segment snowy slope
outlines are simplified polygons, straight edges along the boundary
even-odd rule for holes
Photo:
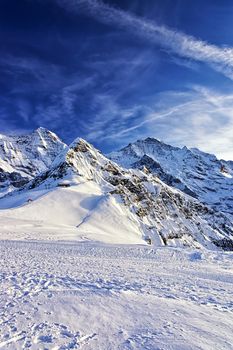
[[[0,246],[0,350],[37,350],[41,349],[56,350],[81,349],[86,350],[219,350],[232,350],[233,338],[233,305],[232,301],[233,281],[232,269],[233,253],[197,251],[186,249],[161,248],[153,249],[147,246],[119,246],[87,243],[23,242],[4,241]]]
[[[202,152],[197,149],[193,149],[173,147],[150,137],[144,140],[139,140],[131,144],[117,152],[113,152],[109,156],[112,160],[123,166],[128,168],[132,167],[141,169],[145,166],[167,184],[181,190],[215,209],[228,213],[233,214],[233,167],[232,162],[223,161],[219,160],[213,155]]]
[[[0,192],[4,194],[10,191],[23,185],[38,174],[48,169],[55,158],[66,146],[55,134],[43,128],[39,128],[30,134],[19,136],[10,136],[0,135]]]
[[[220,250],[233,248],[232,216],[225,214],[203,204],[188,194],[194,195],[188,185],[179,181],[179,186],[187,186],[180,190],[163,182],[168,180],[166,172],[160,169],[160,179],[142,164],[136,166],[143,170],[123,168],[107,158],[84,140],[78,138],[68,147],[61,145],[56,149],[49,145],[51,159],[46,163],[47,155],[35,155],[38,172],[30,173],[31,181],[0,198],[0,349],[9,350],[63,350],[74,349],[97,350],[156,350],[195,350],[232,349],[233,339],[232,267],[233,253]],[[16,169],[10,157],[0,162],[11,175]],[[226,162],[220,171],[230,180],[231,163]],[[143,161],[156,163],[151,157],[142,155]],[[152,245],[147,245],[145,239],[148,235],[152,240]],[[134,157],[133,165],[141,160]],[[169,181],[175,181],[172,174]],[[192,150],[193,154],[200,153],[196,150]]]
[[[112,243],[143,243],[139,229],[135,223],[130,221],[127,215],[127,210],[123,211],[117,202],[112,198],[102,192],[100,187],[93,182],[87,181],[73,186],[67,189],[59,188],[49,190],[33,190],[29,192],[24,192],[16,196],[12,196],[2,202],[1,205],[14,207],[14,209],[8,209],[0,211],[0,217],[2,230],[1,235],[1,239],[29,239],[78,240],[85,240],[89,239]],[[33,202],[27,203],[28,198],[33,199]]]
[[[113,163],[92,146],[82,139],[77,139],[69,147],[59,154],[52,164],[49,170],[39,175],[23,188],[1,199],[0,219],[4,226],[5,237],[11,232],[17,232],[22,239],[24,233],[31,239],[35,233],[52,237],[54,232],[54,239],[89,239],[115,243],[139,243],[149,235],[156,246],[168,245],[216,248],[216,244],[228,248],[233,233],[231,219],[225,215],[207,207],[191,197],[165,184],[152,174],[146,171],[132,170],[126,170]],[[11,226],[16,224],[17,228],[12,229]]]

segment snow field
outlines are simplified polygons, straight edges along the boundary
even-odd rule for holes
[[[232,349],[233,339],[233,281],[232,266],[233,254],[229,253],[162,248],[157,249],[140,245],[111,245],[95,243],[76,243],[1,241],[0,254],[0,349],[62,350],[67,349],[141,349],[159,350],[175,349],[179,350],[202,349]]]

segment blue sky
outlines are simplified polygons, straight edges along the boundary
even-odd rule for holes
[[[195,147],[215,154],[226,159],[233,159],[233,32],[232,28],[233,4],[232,0],[108,0],[104,1],[90,0],[0,0],[0,133],[25,133],[42,126],[56,132],[67,144],[78,136],[83,137],[105,152],[117,149],[137,139],[149,136],[157,138],[173,145]]]

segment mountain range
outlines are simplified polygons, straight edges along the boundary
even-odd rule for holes
[[[20,237],[48,237],[52,239],[98,240],[110,243],[151,243],[155,246],[171,245],[176,246],[190,246],[198,248],[204,247],[212,249],[233,249],[233,199],[232,195],[233,185],[233,165],[231,161],[218,160],[215,156],[193,149],[173,147],[153,138],[138,141],[106,156],[83,139],[77,138],[69,147],[53,133],[41,127],[31,134],[22,136],[0,136],[0,185],[2,196],[0,200],[0,218],[6,237],[14,231]]]
[[[230,161],[218,160],[215,155],[205,153],[195,148],[189,149],[186,147],[180,148],[171,146],[152,138],[148,138],[144,140],[139,140],[132,144],[130,144],[122,149],[109,155],[109,158],[124,167],[130,168],[143,169],[144,166],[160,178],[164,182],[168,185],[174,187],[208,205],[215,209],[231,214],[233,214],[233,179],[233,162]]]

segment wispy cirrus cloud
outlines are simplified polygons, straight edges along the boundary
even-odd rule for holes
[[[104,142],[117,145],[123,141],[127,140],[129,135],[130,129],[129,124],[136,129],[138,129],[142,119],[144,115],[150,113],[150,108],[143,105],[137,104],[132,105],[127,107],[120,104],[117,96],[113,96],[108,94],[96,94],[93,98],[92,102],[93,108],[98,111],[95,117],[93,117],[92,122],[83,122],[83,129],[85,136],[88,140],[97,144]]]
[[[98,106],[98,112],[91,122],[83,122],[83,134],[85,138],[96,145],[101,148],[102,144],[110,150],[118,149],[130,142],[150,136],[155,137],[173,145],[179,146],[196,147],[204,151],[215,154],[220,158],[233,160],[232,142],[233,118],[233,94],[221,93],[211,89],[199,86],[192,86],[189,90],[177,92],[178,91],[167,91],[154,95],[154,102],[147,106],[141,104],[137,104],[127,107],[123,107],[119,102],[117,98],[110,95],[96,95],[92,102],[95,107]]]
[[[158,138],[168,143],[179,146],[196,147],[204,151],[215,154],[220,158],[233,160],[233,139],[232,135],[233,125],[233,94],[229,93],[222,93],[212,89],[198,86],[194,86],[188,91],[182,92],[168,91],[158,94],[154,97],[158,102],[151,106],[151,110],[155,110],[156,112],[150,111],[149,113],[145,113],[143,118],[139,121],[134,123],[131,127],[125,129],[119,130],[118,134],[112,136],[113,139],[119,137],[120,140],[134,141],[137,137],[141,138],[149,136]],[[132,131],[134,136],[132,138]]]
[[[57,76],[60,76],[60,67],[54,64],[46,62],[34,57],[22,57],[10,54],[5,55],[1,55],[0,60],[0,66],[4,67],[4,69],[8,74],[13,76],[17,78],[18,77],[22,78],[26,74],[34,80],[37,84],[40,83],[40,87],[48,87],[48,84],[53,82]]]
[[[132,13],[110,6],[99,0],[53,0],[60,6],[73,13],[81,14],[85,14],[92,17],[99,22],[120,28],[129,32],[144,40],[160,46],[166,50],[180,57],[206,63],[215,70],[222,73],[233,81],[233,47],[220,47],[196,38],[179,31],[171,29],[165,26],[159,25],[155,22],[142,17],[137,16]]]

